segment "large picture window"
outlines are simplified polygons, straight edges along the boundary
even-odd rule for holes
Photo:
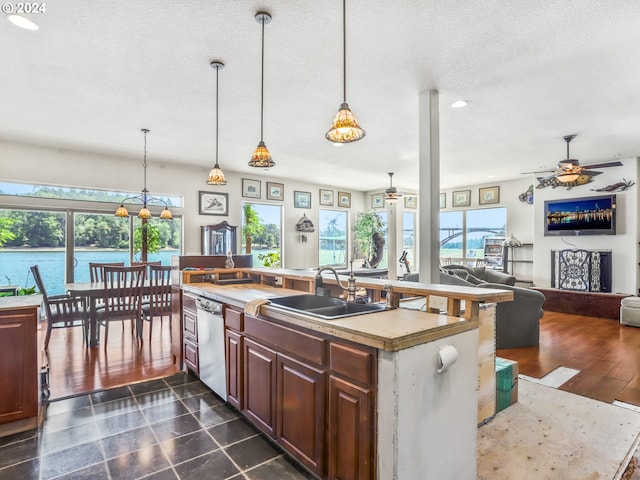
[[[242,254],[253,254],[253,265],[277,268],[284,267],[282,260],[282,207],[278,205],[272,205],[244,202],[243,207],[242,230]]]
[[[348,230],[347,225],[347,212],[343,211],[329,210],[320,209],[319,214],[319,266],[346,266],[348,261],[347,256],[347,234]]]
[[[440,214],[440,264],[447,264],[451,263],[473,265],[484,263],[484,239],[488,237],[504,237],[506,230],[506,207],[492,208],[445,212]]]

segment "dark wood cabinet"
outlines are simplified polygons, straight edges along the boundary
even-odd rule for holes
[[[39,403],[38,380],[38,339],[37,335],[38,313],[38,307],[28,307],[30,308],[0,309],[0,393],[0,436],[35,427],[37,420]]]
[[[376,349],[341,341],[306,329],[281,324],[266,318],[249,316],[226,305],[224,312],[228,402],[241,411],[251,422],[270,436],[311,471],[322,478],[348,480],[375,479],[375,402],[377,353]]]
[[[373,442],[374,426],[372,420],[372,391],[342,379],[331,374],[329,381],[329,425],[328,430],[329,458],[328,473],[330,479],[349,480],[361,480],[373,478]]]
[[[182,297],[183,310],[182,311],[183,343],[184,363],[186,367],[199,376],[199,363],[198,342],[197,323],[196,296],[183,292]]]
[[[243,339],[240,334],[227,328],[225,332],[225,347],[227,379],[227,402],[239,410],[243,409],[242,395],[243,387],[242,355],[243,349]]]
[[[201,226],[202,244],[201,251],[203,255],[226,255],[229,251],[234,255],[236,252],[236,231],[237,227],[229,225],[226,221],[217,224]]]
[[[180,287],[177,285],[172,285],[171,290],[171,347],[172,359],[174,364],[178,363],[179,368],[182,369],[183,365],[183,350],[182,311],[182,293]]]
[[[275,438],[276,416],[276,352],[245,337],[243,350],[244,378],[243,413],[268,435]]]
[[[326,374],[323,370],[306,364],[282,354],[277,353],[277,393],[276,397],[278,414],[276,434],[279,443],[295,455],[297,459],[314,472],[319,473],[324,472],[325,443],[324,439],[326,402],[325,398],[326,386]]]

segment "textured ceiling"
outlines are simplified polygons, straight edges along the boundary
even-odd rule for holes
[[[0,25],[2,64],[0,71],[0,139],[138,157],[143,143],[139,128],[149,128],[149,158],[210,168],[214,161],[215,73],[208,64],[215,59],[227,64],[220,74],[220,163],[224,170],[297,179],[366,191],[388,186],[388,171],[395,171],[394,183],[399,189],[418,190],[418,95],[433,88],[440,92],[441,186],[448,187],[518,178],[520,172],[551,168],[565,156],[564,134],[578,133],[570,152],[584,164],[640,155],[640,7],[637,0],[464,1],[406,0],[347,0],[347,100],[367,134],[362,141],[336,148],[323,138],[342,99],[342,3],[338,1],[251,1],[231,0],[160,2],[147,0],[90,2],[79,0],[48,2],[46,13],[30,16],[41,26],[37,32],[24,31],[3,20]],[[253,17],[258,10],[270,11],[274,20],[265,27],[265,60],[264,139],[277,165],[268,172],[251,170],[246,164],[260,137],[260,26]],[[462,97],[470,102],[467,108],[452,109],[449,104]]]

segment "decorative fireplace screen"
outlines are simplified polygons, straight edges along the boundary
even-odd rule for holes
[[[611,250],[604,251],[577,249],[567,249],[565,250],[552,250],[552,286],[559,289],[592,292],[611,292]]]

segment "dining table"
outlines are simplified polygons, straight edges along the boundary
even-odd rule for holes
[[[104,297],[105,293],[105,286],[104,282],[80,282],[78,283],[69,283],[65,284],[65,289],[70,296],[79,298],[83,298],[87,300],[89,307],[89,326],[87,340],[89,347],[96,347],[100,345],[97,309],[98,301]],[[149,296],[151,289],[149,282],[145,281],[143,288],[143,299]],[[170,285],[162,287],[167,289],[166,293],[170,293]]]

